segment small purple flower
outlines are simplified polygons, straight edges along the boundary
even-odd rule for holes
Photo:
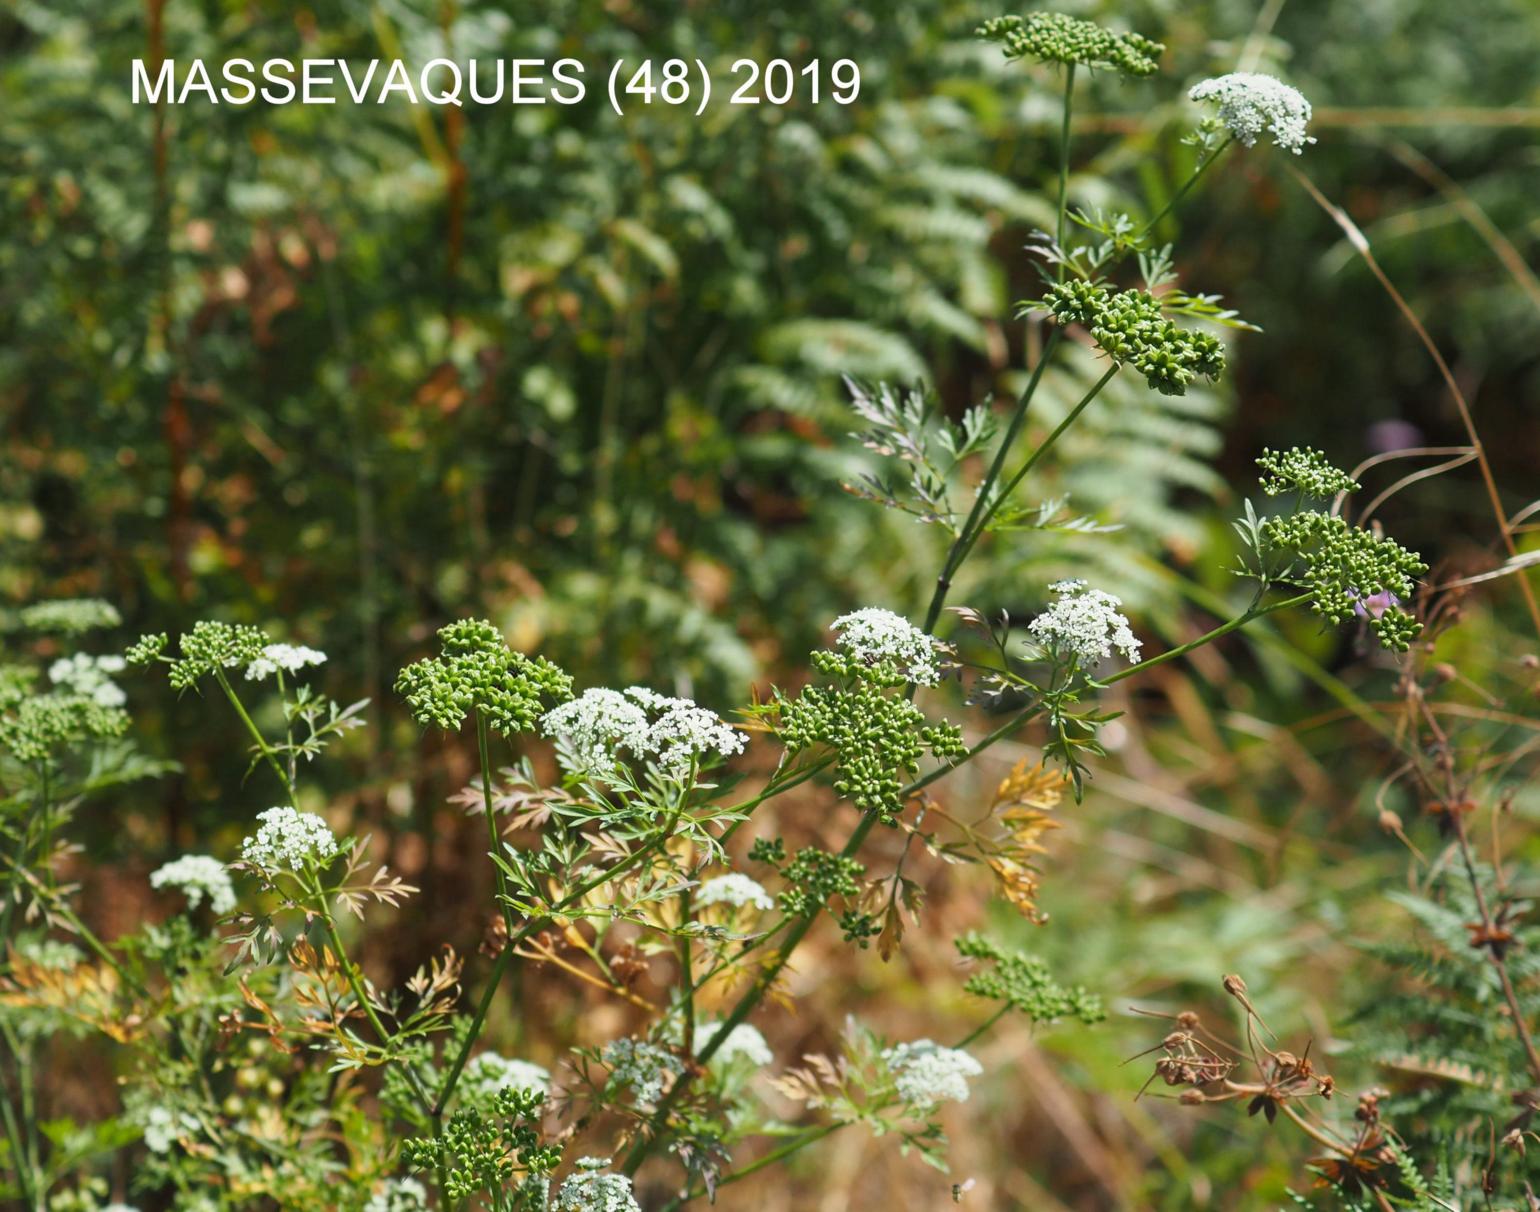
[[[1400,597],[1387,590],[1383,590],[1368,596],[1361,596],[1355,592],[1355,613],[1362,619],[1380,619],[1389,609],[1400,606]]]

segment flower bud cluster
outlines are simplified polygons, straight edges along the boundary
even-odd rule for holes
[[[1413,594],[1414,579],[1428,570],[1419,556],[1390,539],[1351,525],[1340,516],[1309,510],[1283,517],[1267,518],[1260,525],[1261,535],[1269,551],[1297,556],[1299,568],[1289,576],[1312,592],[1311,608],[1336,625],[1363,613],[1383,646],[1392,651],[1404,651],[1422,628],[1397,603]],[[1388,595],[1378,612],[1360,610],[1361,602],[1380,595]]]
[[[1081,19],[1058,13],[1036,12],[1025,17],[1007,16],[988,20],[977,31],[981,38],[1000,43],[1007,59],[1033,58],[1039,61],[1110,69],[1129,77],[1146,77],[1158,72],[1158,58],[1164,51],[1164,45],[1136,33],[1118,34]]]
[[[1360,484],[1330,463],[1320,450],[1295,447],[1279,453],[1267,447],[1255,462],[1263,472],[1260,481],[1264,491],[1271,496],[1295,493],[1316,499],[1330,499],[1341,493],[1358,491]]]
[[[439,629],[442,656],[418,661],[404,668],[397,677],[396,689],[404,696],[419,723],[456,731],[472,709],[485,718],[491,729],[505,735],[533,730],[547,700],[564,701],[571,696],[571,677],[543,658],[530,658],[510,648],[496,627],[486,620],[461,620]]]
[[[34,632],[77,635],[96,629],[114,627],[121,623],[121,615],[115,607],[105,600],[89,599],[61,599],[36,603],[19,611],[18,618],[24,628]]]
[[[806,916],[815,913],[834,898],[851,899],[859,895],[860,887],[859,880],[866,870],[861,863],[852,858],[827,852],[815,847],[805,847],[780,871],[788,886],[779,894],[778,902],[783,912],[793,916]]]
[[[1039,958],[1017,952],[1008,952],[981,935],[970,933],[955,940],[959,953],[966,958],[984,961],[992,966],[980,968],[969,976],[964,986],[966,992],[985,999],[1002,1002],[1012,1010],[1025,1014],[1035,1023],[1049,1023],[1072,1018],[1089,1025],[1102,1021],[1106,1017],[1101,999],[1083,988],[1062,986],[1053,979],[1046,964]]]
[[[836,758],[834,789],[863,811],[876,813],[889,823],[903,810],[903,776],[917,771],[920,759],[927,751],[937,758],[957,757],[967,752],[959,728],[947,723],[930,724],[922,711],[906,698],[890,692],[922,679],[939,678],[936,660],[936,641],[890,612],[868,610],[836,620],[839,650],[813,652],[812,667],[837,681],[834,687],[805,687],[793,700],[777,694],[777,733],[791,755],[821,744],[833,750]]]
[[[185,690],[202,678],[222,669],[248,666],[260,657],[264,646],[270,643],[270,637],[260,629],[252,626],[204,620],[196,623],[191,631],[183,634],[179,640],[180,659],[171,660],[167,678],[174,689]],[[146,666],[163,657],[168,641],[164,633],[145,635],[125,653],[128,664]]]
[[[1072,280],[1049,287],[1041,303],[1060,324],[1078,323],[1088,328],[1100,349],[1116,363],[1130,365],[1144,377],[1149,385],[1164,395],[1181,396],[1196,377],[1217,379],[1225,367],[1224,347],[1214,335],[1182,328],[1164,316],[1158,299],[1147,291],[1133,289],[1118,291],[1084,280]]]
[[[44,761],[59,747],[76,742],[119,737],[128,729],[129,717],[120,707],[103,705],[93,698],[77,694],[49,694],[18,698],[8,693],[10,711],[0,717],[0,751],[9,752],[18,762],[29,763]]]

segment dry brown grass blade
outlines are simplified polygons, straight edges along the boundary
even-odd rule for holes
[[[1312,199],[1339,227],[1418,337],[1437,367],[1454,401],[1477,461],[1503,544],[1510,559],[1518,555],[1508,518],[1485,449],[1474,421],[1473,413],[1448,364],[1417,315],[1377,261],[1363,232],[1346,212],[1326,198],[1310,179],[1293,165],[1286,165],[1288,171]],[[1517,578],[1536,634],[1540,636],[1540,608],[1526,572],[1520,572]]]

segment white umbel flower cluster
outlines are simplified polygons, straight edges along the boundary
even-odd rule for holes
[[[276,643],[266,645],[259,656],[248,665],[245,676],[249,680],[263,680],[280,670],[295,674],[307,666],[317,666],[327,661],[327,655],[323,652],[304,646]]]
[[[631,1180],[623,1175],[605,1172],[611,1163],[611,1158],[581,1158],[576,1164],[577,1172],[571,1175],[562,1183],[552,1207],[554,1212],[642,1212],[632,1192]]]
[[[1114,647],[1132,663],[1139,659],[1141,644],[1133,634],[1128,620],[1118,609],[1122,599],[1105,592],[1088,588],[1084,580],[1067,580],[1052,584],[1050,588],[1059,598],[1029,624],[1028,630],[1040,645],[1061,658],[1073,657],[1083,665],[1089,665],[1111,656]]]
[[[299,812],[291,807],[274,807],[259,814],[257,819],[262,822],[255,835],[243,840],[242,856],[247,862],[268,870],[298,871],[310,864],[323,867],[335,857],[339,850],[338,843],[323,819],[315,814]]]
[[[727,758],[743,751],[746,734],[722,722],[715,714],[686,699],[665,696],[643,687],[630,687],[623,693],[603,688],[589,689],[577,698],[546,713],[540,721],[543,733],[565,745],[579,773],[603,776],[614,772],[625,752],[638,759],[653,761],[667,777],[684,778],[699,759],[712,754]]]
[[[151,1152],[163,1155],[169,1153],[181,1138],[195,1134],[200,1128],[198,1120],[183,1112],[176,1111],[161,1105],[145,1107],[136,1118],[141,1126],[145,1145]]]
[[[77,654],[72,657],[57,659],[48,669],[50,681],[74,694],[90,698],[101,707],[120,707],[126,702],[126,696],[122,689],[111,680],[111,675],[122,672],[127,665],[123,657],[114,655],[96,656]]]
[[[666,1075],[680,1076],[684,1070],[683,1062],[665,1047],[646,1041],[623,1036],[606,1045],[599,1056],[610,1071],[610,1082],[630,1088],[637,1108],[651,1108],[663,1094]]]
[[[980,1076],[983,1071],[978,1061],[965,1050],[946,1048],[925,1038],[914,1042],[899,1044],[882,1052],[882,1058],[894,1075],[899,1096],[906,1104],[921,1110],[927,1109],[944,1100],[965,1102],[970,1094],[967,1078]]]
[[[739,1061],[744,1061],[756,1067],[768,1066],[774,1062],[774,1054],[761,1032],[750,1024],[743,1023],[734,1027],[712,1057],[709,1064],[727,1066]],[[703,1021],[695,1025],[695,1051],[698,1055],[717,1033],[721,1023],[713,1021]]]
[[[382,1189],[371,1197],[364,1207],[363,1212],[428,1212],[428,1194],[422,1183],[412,1178],[388,1179]]]
[[[512,1088],[549,1093],[551,1076],[548,1070],[534,1063],[489,1052],[483,1052],[474,1057],[465,1067],[458,1089],[463,1099],[478,1105],[489,1105],[502,1090]]]
[[[733,872],[705,880],[698,888],[693,899],[696,907],[701,908],[722,904],[737,908],[748,906],[761,911],[769,911],[775,907],[774,900],[761,884],[750,877],[741,873]]]
[[[150,885],[157,890],[168,885],[182,891],[190,909],[196,910],[206,895],[214,913],[221,915],[231,912],[235,908],[236,898],[226,865],[211,856],[188,854],[164,865],[150,875]]]
[[[869,665],[888,664],[895,667],[917,685],[932,686],[941,679],[937,662],[937,641],[896,613],[880,608],[870,607],[838,617],[831,625],[842,650]]]
[[[1247,147],[1253,147],[1264,130],[1270,132],[1276,145],[1298,155],[1306,145],[1317,141],[1306,132],[1312,113],[1311,105],[1298,90],[1268,75],[1248,72],[1238,72],[1204,80],[1189,91],[1190,100],[1217,103],[1219,119],[1237,140]]]
[[[648,723],[646,714],[641,706],[619,691],[606,688],[593,688],[574,699],[553,709],[542,717],[541,726],[546,736],[562,741],[583,773],[599,774],[613,769],[618,760],[617,752],[621,747],[633,749],[645,739]]]

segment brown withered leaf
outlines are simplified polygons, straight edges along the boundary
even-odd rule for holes
[[[1022,759],[998,786],[988,815],[998,817],[1006,832],[983,858],[997,878],[1002,895],[1030,921],[1041,925],[1048,917],[1039,907],[1040,874],[1034,859],[1047,851],[1042,840],[1061,825],[1050,815],[1060,802],[1069,778],[1064,772]]]
[[[785,1073],[770,1079],[771,1086],[788,1099],[816,1108],[826,1105],[833,1093],[840,1089],[845,1073],[844,1061],[836,1062],[821,1054],[808,1054],[803,1057],[804,1067],[788,1069]]]
[[[11,974],[0,983],[0,1005],[51,1011],[78,1021],[104,1033],[117,1042],[126,1044],[142,1034],[148,1014],[141,1008],[125,1008],[120,999],[121,981],[116,971],[104,964],[79,963],[68,970],[43,964],[13,951],[10,956]]]

